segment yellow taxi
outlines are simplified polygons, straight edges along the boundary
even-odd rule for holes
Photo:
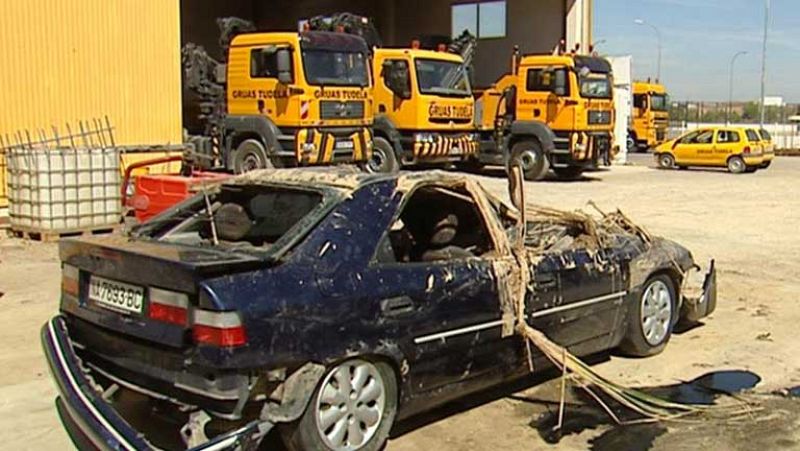
[[[763,153],[763,160],[760,168],[764,169],[769,167],[771,163],[774,158],[775,152],[775,145],[772,140],[771,134],[766,130],[762,128],[758,132],[761,138],[761,141]]]
[[[688,132],[677,138],[666,142],[656,147],[654,154],[660,168],[672,168],[677,167],[683,169],[692,166],[719,167],[726,167],[732,173],[754,172],[763,165],[762,138],[755,128],[715,126],[701,128]]]

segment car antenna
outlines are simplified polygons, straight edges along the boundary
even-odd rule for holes
[[[210,226],[212,234],[212,242],[214,246],[217,246],[219,243],[212,207],[205,184],[206,183],[201,183],[201,190],[205,201],[207,214],[208,218],[210,222]]]

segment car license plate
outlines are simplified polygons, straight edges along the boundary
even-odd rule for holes
[[[335,144],[335,148],[338,149],[353,149],[354,145],[353,141],[349,140],[344,140],[346,141],[337,141]]]
[[[89,299],[98,303],[100,306],[120,312],[141,314],[143,310],[144,300],[144,288],[95,276],[91,276],[89,286]]]

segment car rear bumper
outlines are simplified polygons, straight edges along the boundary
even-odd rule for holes
[[[102,450],[148,450],[156,448],[146,440],[142,434],[127,423],[111,404],[104,400],[92,377],[82,367],[81,362],[75,353],[62,317],[56,316],[43,326],[41,334],[42,343],[47,361],[60,395],[56,401],[57,411],[68,433],[77,446],[81,448],[88,446]],[[253,421],[238,429],[216,437],[191,449],[205,450],[248,449],[249,445],[258,443],[258,439],[265,431],[263,421]]]

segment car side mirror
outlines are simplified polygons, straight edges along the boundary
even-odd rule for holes
[[[292,64],[290,51],[286,48],[277,49],[276,60],[278,80],[281,84],[287,85],[293,83],[292,74]]]
[[[567,73],[564,69],[555,70],[554,77],[555,77],[554,84],[554,93],[558,96],[566,96],[567,92],[567,84],[568,82],[567,77]]]
[[[384,61],[382,65],[382,73],[385,84],[393,94],[403,99],[411,99],[411,93],[409,88],[410,82],[408,70],[404,64],[400,62]]]

